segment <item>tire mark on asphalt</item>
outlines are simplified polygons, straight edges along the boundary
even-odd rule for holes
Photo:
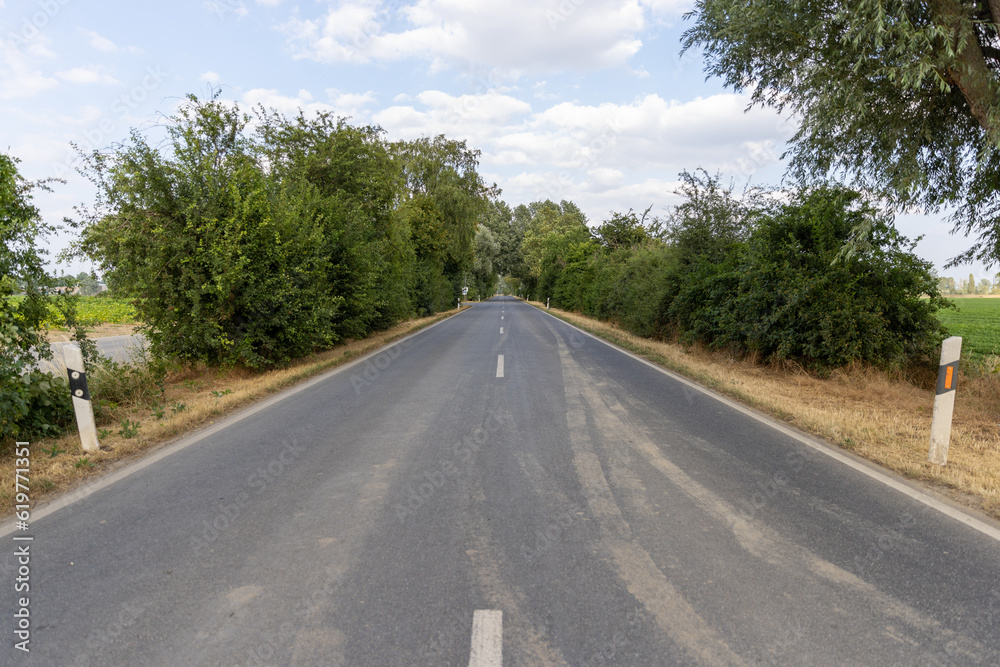
[[[590,405],[584,396],[591,381],[573,359],[562,337],[556,333],[566,398],[566,420],[573,451],[573,461],[581,486],[598,491],[587,495],[587,502],[601,529],[603,546],[627,590],[652,614],[660,628],[678,646],[699,663],[717,665],[741,665],[745,662],[730,649],[724,638],[701,617],[656,565],[649,553],[633,538],[632,531],[616,503],[596,453],[588,424],[588,414],[599,428],[608,429],[608,424],[600,425],[611,415],[606,411],[599,413],[596,409],[601,405]]]
[[[811,550],[784,538],[776,531],[760,521],[750,518],[696,481],[666,457],[644,428],[636,424],[629,411],[609,390],[597,391],[598,383],[584,376],[585,372],[572,359],[560,338],[560,350],[571,367],[569,373],[575,380],[587,412],[600,432],[604,442],[625,442],[649,464],[692,500],[701,510],[729,529],[736,542],[749,554],[764,561],[790,576],[804,568],[811,575],[866,601],[877,615],[897,619],[909,626],[909,632],[894,626],[887,626],[885,634],[898,642],[901,631],[906,633],[904,644],[927,645],[921,635],[936,635],[935,643],[942,647],[947,644],[949,653],[977,661],[983,660],[984,646],[947,628],[939,622],[854,574],[824,559]],[[589,464],[590,474],[596,475],[596,470]]]

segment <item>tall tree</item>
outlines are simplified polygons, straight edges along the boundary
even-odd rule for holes
[[[401,170],[404,184],[404,195],[399,207],[399,215],[409,225],[418,262],[422,268],[417,278],[417,307],[422,310],[436,310],[456,301],[466,275],[473,269],[474,239],[477,225],[486,213],[489,200],[496,190],[487,186],[477,171],[480,151],[468,148],[464,141],[450,140],[440,135],[432,139],[428,138],[393,144],[392,148]]]
[[[527,208],[532,215],[524,234],[523,249],[528,275],[535,279],[541,277],[543,256],[555,246],[564,245],[563,238],[569,236],[575,241],[590,238],[585,216],[574,202],[564,200],[557,204],[549,200],[531,203]]]
[[[802,179],[824,179],[832,173],[847,173],[864,190],[878,193],[902,208],[919,205],[932,212],[950,206],[955,230],[979,237],[970,248],[951,260],[951,266],[976,259],[992,266],[1000,260],[1000,0],[856,0],[852,2],[821,2],[805,0],[698,0],[692,14],[696,23],[684,34],[683,49],[704,48],[707,71],[736,90],[750,90],[752,104],[789,111],[802,122],[792,141],[792,173]]]
[[[42,373],[33,368],[33,358],[52,359],[52,351],[42,332],[42,323],[46,319],[50,302],[47,292],[54,282],[45,271],[44,250],[38,247],[38,241],[54,231],[54,227],[44,222],[32,201],[31,191],[35,188],[47,188],[46,183],[29,183],[19,173],[16,158],[0,152],[0,281],[0,447],[13,446],[15,439],[54,434],[72,416],[67,380]],[[8,298],[19,288],[26,293],[18,300]]]
[[[498,273],[507,276],[518,276],[523,273],[524,263],[522,245],[525,229],[531,217],[516,216],[514,212],[505,202],[497,200],[491,200],[486,214],[482,222],[491,232],[498,245],[498,250],[495,259],[495,268]],[[518,207],[528,211],[523,205]]]
[[[153,148],[139,133],[112,154],[93,153],[88,160],[91,177],[98,186],[99,200],[83,226],[81,249],[97,260],[115,291],[138,298],[137,307],[155,352],[190,360],[261,367],[276,365],[331,344],[344,335],[362,335],[373,314],[362,304],[374,270],[362,242],[368,233],[365,228],[378,222],[365,207],[379,205],[369,194],[379,189],[378,183],[364,184],[365,193],[349,192],[352,177],[378,174],[388,160],[367,149],[366,131],[342,128],[347,136],[337,136],[337,127],[292,125],[263,133],[265,146],[248,131],[252,119],[235,105],[192,97],[167,124],[168,144]],[[340,176],[341,183],[325,183]]]

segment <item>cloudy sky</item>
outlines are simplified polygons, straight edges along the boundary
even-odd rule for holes
[[[202,97],[219,87],[223,97],[249,107],[259,104],[287,113],[324,109],[385,130],[390,141],[445,134],[482,151],[480,172],[503,189],[503,199],[512,205],[545,199],[575,201],[596,226],[612,211],[645,210],[662,216],[673,202],[679,171],[702,167],[736,183],[778,184],[785,170],[780,157],[795,125],[769,110],[746,110],[747,99],[704,77],[698,53],[679,54],[689,0],[302,0],[179,0],[151,3],[69,0],[0,0],[0,149],[20,158],[22,174],[31,179],[59,176],[68,182],[35,199],[46,220],[57,222],[94,196],[88,182],[75,173],[71,141],[86,149],[105,148],[126,138],[131,128],[152,132],[189,92]],[[897,223],[907,236],[926,235],[916,251],[939,267],[967,246],[967,240],[947,234],[951,226],[936,217],[902,216]],[[944,271],[953,276],[989,275],[979,266]],[[53,249],[64,247],[70,238],[67,233],[51,242]],[[85,263],[63,267],[74,273],[92,268]]]

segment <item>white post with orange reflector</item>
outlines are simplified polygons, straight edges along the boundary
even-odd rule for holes
[[[961,350],[962,338],[956,336],[943,340],[942,351],[932,420],[929,455],[929,461],[942,466],[946,465],[951,432],[958,368]]]

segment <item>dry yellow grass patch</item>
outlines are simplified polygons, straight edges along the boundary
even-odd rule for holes
[[[454,314],[456,309],[438,315],[409,321],[360,341],[350,341],[326,351],[300,360],[283,369],[265,372],[257,372],[240,369],[224,370],[201,367],[190,367],[171,374],[167,380],[158,418],[151,409],[115,410],[115,419],[138,423],[138,435],[130,438],[122,436],[120,425],[99,424],[101,452],[83,453],[75,428],[62,437],[31,442],[29,497],[35,506],[126,463],[156,447],[218,420],[248,405],[385,345],[394,340]],[[11,452],[0,457],[0,513],[10,515],[14,508],[15,460]],[[179,404],[184,406],[179,410],[172,409]]]
[[[641,338],[610,324],[552,308],[552,314],[758,410],[771,415],[907,477],[930,482],[956,500],[1000,518],[1000,377],[994,374],[970,376],[960,371],[948,464],[944,468],[927,462],[936,373],[931,369],[908,378],[864,368],[842,369],[823,379],[794,366],[761,365],[749,360],[732,359],[728,354]]]

